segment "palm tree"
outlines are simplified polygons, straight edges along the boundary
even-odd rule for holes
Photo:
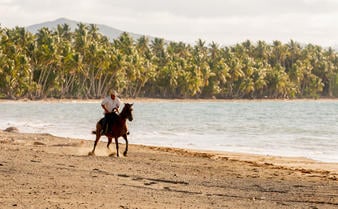
[[[155,96],[155,97],[160,96],[165,96],[165,92],[164,88],[165,84],[163,83],[165,74],[168,70],[163,68],[167,62],[167,55],[165,49],[165,45],[164,39],[156,38],[150,42],[150,48],[153,55],[153,56],[151,61],[155,70],[155,80],[153,84],[149,85],[151,94]]]
[[[292,90],[294,89],[293,87],[289,81],[289,77],[284,68],[280,65],[275,65],[277,66],[273,67],[271,71],[269,71],[267,77],[269,92],[269,96],[273,98],[288,98],[293,94]]]
[[[32,36],[30,33],[26,32],[24,28],[17,27],[13,29],[0,29],[1,34],[0,55],[0,88],[1,88],[0,92],[6,95],[6,97],[13,98],[17,98],[27,94],[30,89],[31,77],[31,67],[29,61],[28,52],[28,48],[25,47],[30,45],[32,40]]]
[[[338,57],[334,50],[330,47],[324,54],[325,57],[327,62],[325,63],[327,63],[326,68],[327,66],[327,80],[328,78],[327,96],[331,97],[335,95],[336,96],[337,96],[338,90],[338,81],[337,83],[338,75]]]
[[[264,92],[266,89],[267,85],[267,81],[266,79],[267,73],[269,70],[269,66],[268,66],[263,62],[265,61],[256,61],[255,67],[252,76],[254,84],[254,88],[255,92],[253,97],[257,98],[261,98],[265,97]]]
[[[138,66],[135,67],[138,69],[138,75],[135,80],[136,84],[135,92],[133,93],[133,97],[139,97],[142,90],[146,85],[148,81],[152,81],[155,77],[155,68],[152,62],[153,56],[151,51],[149,47],[149,40],[146,36],[142,36],[137,40],[136,47],[136,55],[137,53],[139,58],[138,61]],[[145,90],[144,93],[142,94],[145,94]]]
[[[270,62],[271,66],[281,65],[282,67],[286,67],[286,57],[288,56],[288,52],[289,52],[286,46],[279,41],[275,40],[276,41],[273,41],[272,51],[270,57]]]
[[[34,80],[37,84],[37,89],[34,96],[40,98],[44,98],[51,95],[51,91],[53,91],[54,84],[55,78],[55,72],[58,67],[59,59],[59,54],[57,54],[57,46],[55,42],[56,41],[55,34],[47,28],[41,28],[36,35],[36,42],[37,46],[35,49],[33,57],[34,61],[33,60],[34,66]]]
[[[164,39],[156,38],[151,42],[151,43],[150,47],[152,52],[154,56],[154,64],[155,64],[160,67],[162,67],[166,64],[166,60],[167,56],[165,50],[165,44]]]

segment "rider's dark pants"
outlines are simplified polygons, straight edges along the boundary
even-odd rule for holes
[[[109,133],[113,131],[111,129],[113,124],[115,122],[117,117],[118,117],[116,113],[114,112],[110,112],[112,113],[105,113],[105,117],[103,118],[102,122],[104,133]]]

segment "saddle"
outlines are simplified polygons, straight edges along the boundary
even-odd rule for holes
[[[100,119],[99,123],[102,127],[102,129],[101,134],[105,134],[112,133],[112,129],[111,128],[112,126],[119,116],[114,112],[110,112],[112,113],[107,113],[106,112],[105,117],[104,117]]]

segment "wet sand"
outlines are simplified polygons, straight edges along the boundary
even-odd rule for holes
[[[128,156],[117,158],[114,143],[108,151],[105,142],[100,141],[95,156],[88,155],[92,148],[93,141],[63,138],[57,137],[47,134],[31,134],[11,133],[0,131],[0,208],[70,208],[200,208],[327,208],[338,208],[338,163],[323,163],[301,158],[291,158],[233,153],[218,153],[160,147],[155,147],[136,145],[130,145]],[[121,155],[124,149],[124,144],[120,144]]]

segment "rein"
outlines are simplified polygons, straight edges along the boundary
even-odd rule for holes
[[[125,106],[119,115],[121,119],[127,119],[128,118],[128,114],[126,106]]]

